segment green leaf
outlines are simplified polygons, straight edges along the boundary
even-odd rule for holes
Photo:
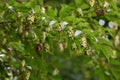
[[[90,8],[89,4],[82,4],[81,7],[82,10],[85,10]]]
[[[24,52],[25,48],[24,50],[24,44],[23,44],[20,42],[11,42],[10,41],[9,46],[11,46],[18,51],[24,53],[25,51]]]
[[[111,64],[115,65],[120,66],[120,61],[113,59],[111,59],[110,61],[110,65]]]
[[[96,72],[95,72],[98,77],[99,80],[106,80],[102,69],[101,68],[97,68]]]
[[[78,7],[84,3],[84,1],[82,0],[75,0],[75,3],[77,7]]]
[[[83,27],[88,27],[89,25],[89,23],[87,22],[80,22],[78,25],[78,26]]]
[[[40,7],[41,6],[37,5],[35,7],[35,13],[39,13],[40,15]]]
[[[120,78],[119,73],[120,75],[120,72],[118,72],[118,68],[113,68],[109,69],[111,70],[112,76],[114,76],[115,80],[119,80]]]
[[[99,46],[102,52],[108,61],[110,61],[110,58],[113,53],[113,51],[111,47],[106,45],[101,45]]]
[[[50,6],[49,5],[47,11],[46,9],[46,14],[52,17],[56,17],[58,12],[56,8],[54,9]]]
[[[112,46],[112,45],[111,41],[108,40],[104,38],[100,37],[98,37],[98,39],[99,43],[105,45]]]
[[[73,10],[75,8],[67,5],[61,5],[61,9],[60,10],[59,15],[61,19],[65,17],[70,16],[70,15]]]

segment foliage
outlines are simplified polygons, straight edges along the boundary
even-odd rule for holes
[[[0,2],[0,59],[0,80],[58,80],[120,80],[120,69],[119,71],[120,65],[120,23],[119,18],[120,20],[120,13],[119,15],[120,9],[117,0],[70,0],[49,0],[49,2],[42,0],[34,0],[19,2],[19,0],[10,0],[6,1],[2,0]]]

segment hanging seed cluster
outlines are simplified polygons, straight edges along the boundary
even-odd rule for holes
[[[88,47],[87,42],[87,40],[85,36],[84,35],[81,39],[81,45],[85,48],[87,48]]]

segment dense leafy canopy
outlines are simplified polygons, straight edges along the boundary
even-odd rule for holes
[[[120,6],[119,1],[115,0],[0,0],[0,80],[120,80],[120,75],[119,77],[120,72],[119,67],[120,69],[120,10]]]

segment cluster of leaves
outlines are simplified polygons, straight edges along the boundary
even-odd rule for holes
[[[64,0],[58,6],[59,1],[51,1],[51,3],[56,2],[53,6],[48,2],[50,4],[45,3],[41,0],[37,0],[37,5],[35,0],[31,0],[27,2],[18,3],[14,0],[10,0],[7,2],[3,0],[0,3],[0,61],[0,79],[3,80],[39,80],[37,79],[44,80],[101,80],[120,80],[119,72],[120,73],[119,69],[120,65],[120,35],[120,13],[119,15],[120,10],[119,5],[117,7],[117,0],[111,0],[109,1],[105,0],[73,0],[68,3],[64,4]]]

